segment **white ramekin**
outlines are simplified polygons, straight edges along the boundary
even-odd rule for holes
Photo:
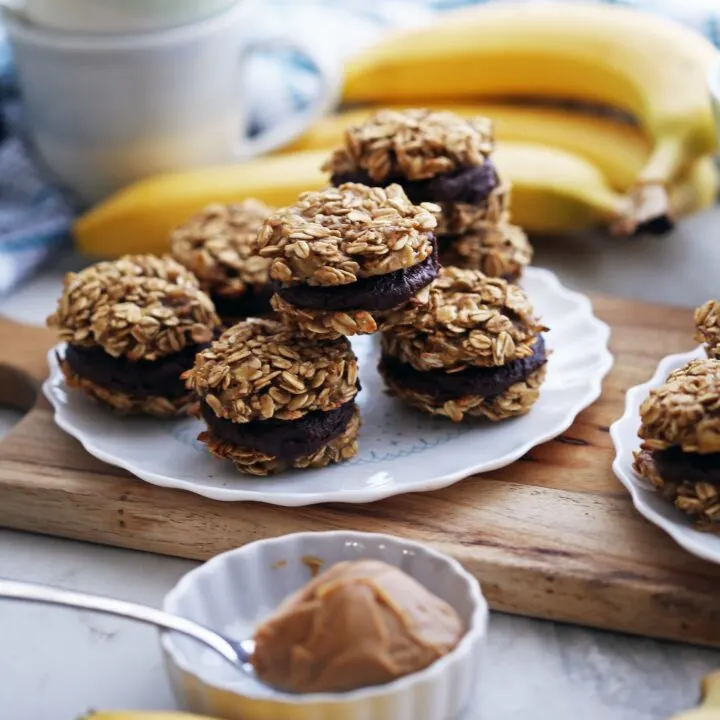
[[[455,650],[426,669],[388,684],[345,693],[293,695],[275,691],[240,673],[191,640],[169,633],[160,638],[168,672],[179,703],[190,711],[228,720],[413,720],[449,720],[461,717],[474,703],[488,621],[488,607],[477,581],[455,560],[418,543],[385,535],[341,531],[296,534],[256,542],[222,554],[186,575],[165,598],[164,609],[196,621],[236,639],[252,637],[254,627],[266,618],[284,598],[310,580],[312,560],[318,559],[327,567],[339,561],[366,558],[380,559],[402,569],[455,608],[468,630]]]

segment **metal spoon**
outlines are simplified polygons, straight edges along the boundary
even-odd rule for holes
[[[140,621],[167,630],[175,631],[197,640],[213,650],[238,669],[247,674],[254,676],[251,659],[256,645],[253,640],[234,641],[190,620],[153,608],[129,602],[83,593],[65,590],[43,585],[8,580],[0,578],[0,599],[12,599],[63,606],[117,616]]]

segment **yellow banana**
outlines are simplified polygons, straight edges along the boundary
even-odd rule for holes
[[[285,206],[293,203],[300,192],[322,188],[329,183],[326,175],[319,169],[327,156],[326,151],[263,158],[238,165],[224,165],[161,175],[143,180],[120,191],[79,218],[74,225],[73,232],[79,250],[91,254],[111,257],[138,252],[162,253],[169,249],[169,234],[173,228],[187,220],[191,215],[211,202],[230,203],[253,196],[271,206]]]
[[[483,104],[457,104],[447,105],[427,103],[422,107],[450,111],[464,117],[484,115],[494,120],[496,137],[501,145],[508,140],[553,146],[576,154],[594,164],[605,176],[610,186],[619,191],[627,191],[632,185],[651,155],[652,141],[637,127],[627,123],[583,112],[559,108],[487,103]],[[349,126],[361,123],[378,108],[368,107],[348,111],[322,119],[283,152],[328,149],[340,146],[343,142],[345,129]],[[390,105],[393,109],[402,109],[406,106]]]
[[[670,206],[675,217],[681,218],[711,207],[717,199],[718,191],[718,170],[714,156],[708,156],[695,162],[670,189]]]
[[[703,702],[700,708],[676,715],[673,720],[720,720],[720,671],[711,674],[704,678],[702,685]],[[176,712],[116,711],[118,712],[98,712],[90,714],[85,720],[212,720],[210,718]]]
[[[704,678],[701,685],[702,699],[702,703],[699,708],[674,716],[672,720],[720,720],[720,671],[715,671]]]
[[[710,153],[715,147],[715,130],[705,77],[718,56],[714,46],[697,32],[661,17],[621,7],[550,2],[518,6],[512,3],[492,3],[449,14],[431,26],[391,37],[353,59],[347,68],[344,98],[346,102],[423,104],[427,101],[520,97],[599,103],[633,114],[653,141],[653,153],[637,177],[638,187],[648,184],[667,185],[691,159]]]
[[[81,720],[214,720],[209,717],[177,712],[149,711],[111,711],[101,712],[94,712]]]
[[[551,147],[517,143],[508,143],[496,149],[494,156],[499,172],[511,180],[513,188],[511,209],[513,222],[531,233],[546,234],[585,230],[598,226],[608,227],[621,234],[626,234],[659,216],[651,196],[647,205],[634,206],[626,196],[613,190],[596,167],[576,155]],[[695,163],[683,178],[670,188],[670,205],[672,217],[680,217],[710,206],[714,200],[717,190],[717,174],[713,158],[707,157]]]
[[[73,229],[78,249],[89,254],[113,257],[127,253],[167,251],[170,231],[209,202],[227,203],[255,197],[271,205],[283,206],[292,203],[302,191],[320,189],[327,184],[327,178],[319,169],[328,154],[323,150],[263,158],[240,165],[212,167],[150,178],[127,188],[79,218]],[[546,233],[580,230],[599,225],[632,225],[634,219],[625,197],[611,188],[600,171],[582,157],[559,149],[535,144],[509,142],[497,148],[494,157],[498,170],[513,183],[512,220],[532,233]],[[713,160],[709,157],[695,164],[684,179],[673,187],[672,200],[678,203],[677,215],[696,211],[711,204],[717,187]]]

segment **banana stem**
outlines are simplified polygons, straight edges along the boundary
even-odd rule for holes
[[[659,140],[650,158],[627,197],[627,206],[625,210],[625,217],[621,217],[614,225],[613,230],[620,234],[631,234],[640,230],[658,234],[668,231],[674,224],[667,190],[682,171],[687,162],[683,137],[676,135],[667,135]]]

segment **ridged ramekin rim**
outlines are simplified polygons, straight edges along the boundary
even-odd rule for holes
[[[469,626],[459,644],[449,653],[421,671],[398,679],[388,684],[364,688],[344,693],[312,693],[300,695],[279,692],[270,698],[255,694],[242,692],[232,685],[222,682],[190,667],[182,660],[174,647],[169,633],[161,634],[161,646],[169,661],[185,673],[196,678],[207,686],[260,702],[301,705],[340,703],[350,704],[403,693],[422,683],[435,682],[453,667],[465,664],[472,660],[476,645],[486,637],[489,618],[489,607],[478,582],[457,560],[425,544],[386,534],[339,530],[320,532],[300,532],[260,540],[223,552],[183,576],[164,598],[163,607],[166,611],[175,612],[178,600],[201,580],[216,572],[234,555],[255,550],[261,545],[267,546],[301,542],[307,537],[317,538],[321,536],[331,540],[342,538],[346,541],[369,541],[399,545],[437,559],[445,563],[449,571],[463,580],[473,608]]]

